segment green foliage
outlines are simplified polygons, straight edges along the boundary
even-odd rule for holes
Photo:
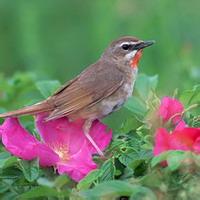
[[[93,199],[98,200],[102,199],[109,200],[109,199],[114,200],[118,197],[123,196],[130,197],[130,199],[143,199],[156,200],[156,198],[152,191],[149,189],[141,186],[135,185],[130,184],[127,182],[116,180],[114,181],[108,181],[100,184],[94,188],[90,190],[87,190],[80,192],[81,199],[86,199],[91,200]]]
[[[19,199],[35,199],[39,197],[44,197],[48,196],[48,198],[51,197],[56,197],[62,199],[66,197],[68,197],[69,193],[70,192],[66,191],[60,192],[53,188],[50,188],[46,186],[37,186],[39,187],[34,187],[34,188],[26,192],[21,195],[18,196]]]
[[[25,178],[28,182],[32,182],[36,180],[38,178],[39,174],[39,162],[38,160],[34,160],[30,162],[28,162],[23,160],[22,159],[19,163],[20,168],[23,173],[23,174]]]
[[[125,105],[125,109],[126,108],[139,117],[145,118],[144,117],[149,109],[149,103],[151,103],[152,97],[154,93],[157,86],[158,80],[158,76],[149,76],[149,77],[143,74],[142,74],[138,76],[137,79],[134,91],[135,96],[133,96],[130,98],[129,99]]]
[[[113,133],[113,141],[107,149],[105,153],[105,158],[93,157],[99,167],[95,170],[90,172],[87,176],[78,183],[73,182],[70,178],[65,175],[58,175],[54,169],[50,168],[43,168],[39,167],[38,160],[28,161],[24,161],[11,155],[0,144],[0,199],[69,199],[74,200],[97,199],[131,199],[138,200],[147,199],[151,200],[190,199],[198,200],[200,193],[199,187],[200,156],[194,153],[183,151],[168,151],[157,156],[155,158],[152,153],[153,147],[154,130],[150,125],[149,119],[153,112],[155,113],[160,100],[156,95],[156,88],[158,84],[158,76],[147,76],[142,74],[137,78],[134,94],[124,106],[124,108],[118,114],[110,116],[105,120],[108,125],[114,126]],[[36,102],[51,95],[61,84],[57,81],[41,81],[32,74],[26,73],[15,75],[12,79],[0,78],[1,110],[13,108],[29,104],[27,99],[26,94],[30,94],[29,102]],[[175,94],[184,102],[186,108],[183,114],[184,118],[190,126],[199,127],[199,114],[198,108],[200,100],[198,85],[191,90],[179,91]],[[33,120],[29,117],[23,117],[22,122],[34,135],[38,136],[33,125]],[[166,160],[168,165],[164,167]]]
[[[53,82],[53,80],[51,81],[38,81],[36,84],[36,85],[38,89],[45,98],[47,98],[55,92],[61,85],[59,81],[55,80]]]

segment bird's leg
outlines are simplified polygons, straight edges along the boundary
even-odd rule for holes
[[[93,121],[94,120],[88,120],[90,119],[86,120],[83,126],[83,131],[85,135],[90,142],[96,150],[100,156],[104,157],[104,154],[103,153],[95,142],[92,138],[89,133],[90,133],[90,129],[92,125]]]

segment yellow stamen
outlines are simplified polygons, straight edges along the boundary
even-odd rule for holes
[[[60,160],[65,162],[69,160],[70,159],[69,152],[68,148],[65,146],[61,144],[56,144],[58,145],[53,145],[52,147],[55,152],[59,155],[60,159]]]

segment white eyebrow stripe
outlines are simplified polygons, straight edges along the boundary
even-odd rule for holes
[[[124,42],[120,44],[120,47],[124,45],[133,45],[137,43],[138,42]]]

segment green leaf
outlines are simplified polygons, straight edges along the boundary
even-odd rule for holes
[[[20,168],[22,171],[26,180],[30,182],[32,182],[36,180],[38,178],[39,174],[39,161],[36,159],[37,160],[29,161],[22,160],[18,163],[20,164]]]
[[[170,150],[172,151],[167,151],[153,158],[151,162],[152,167],[156,166],[158,164],[163,161],[167,161],[168,165],[168,168],[172,171],[176,170],[177,169],[178,169],[182,162],[186,157],[187,155],[185,151],[181,151],[177,150],[178,151]]]
[[[132,98],[131,96],[125,104],[124,107],[133,113],[139,116],[140,117],[144,117],[145,113],[146,115],[147,110],[146,106],[138,97],[132,96]]]
[[[163,180],[163,176],[162,172],[161,174],[159,170],[156,170],[152,171],[145,175],[146,176],[141,177],[140,182],[140,184],[145,185],[147,187],[160,187],[161,184]]]
[[[144,187],[140,187],[140,188],[135,189],[130,197],[130,200],[157,200],[156,195],[149,189]]]
[[[62,187],[67,183],[69,182],[69,178],[65,175],[61,175],[57,177],[54,182],[54,186],[57,188],[61,188]]]
[[[186,152],[180,151],[173,151],[175,152],[170,152],[167,157],[168,168],[172,171],[174,171],[178,169],[182,163],[182,162],[187,156]]]
[[[9,168],[1,169],[0,170],[0,179],[11,179],[13,180],[18,179],[22,179],[23,177],[22,173],[21,172],[21,171],[14,167],[7,167]]]
[[[131,168],[134,169],[139,165],[140,165],[140,163],[146,160],[151,158],[152,154],[150,151],[148,151],[142,150],[138,152],[132,150],[128,152],[123,154],[119,157],[120,162],[126,166]]]
[[[55,80],[51,80],[49,81],[40,81],[36,83],[36,86],[43,96],[46,98],[53,94],[60,86],[61,85],[59,81]]]
[[[131,130],[135,130],[143,124],[137,119],[135,118],[137,117],[132,116],[130,117],[123,123],[121,128],[120,131],[122,133],[127,133],[131,131]]]
[[[168,155],[170,152],[171,151],[167,151],[165,152],[164,152],[157,156],[153,157],[153,158],[151,162],[151,166],[154,167],[158,164],[161,163],[161,162],[166,160]]]
[[[129,166],[130,163],[137,158],[137,153],[134,151],[131,152],[122,154],[119,158],[120,162],[126,166]]]
[[[192,90],[187,90],[183,92],[180,96],[180,100],[183,104],[184,103],[185,106],[188,106],[195,103],[200,103],[200,85],[195,85]]]
[[[0,155],[0,168],[6,168],[11,166],[17,163],[17,158],[13,156],[12,156],[7,152],[1,152]]]
[[[110,159],[103,163],[103,164],[100,169],[101,171],[101,177],[100,175],[99,180],[100,182],[112,180],[114,179],[114,177],[116,170],[114,162],[114,159],[112,158]]]
[[[96,181],[102,173],[103,172],[99,169],[95,170],[94,170],[89,173],[86,177],[79,182],[77,186],[78,190],[88,189],[94,181]]]
[[[55,182],[51,181],[45,177],[39,177],[37,180],[38,185],[52,187],[54,187],[54,183]]]
[[[20,200],[32,198],[34,199],[40,197],[56,197],[61,198],[68,197],[69,193],[69,191],[67,190],[63,191],[65,192],[60,192],[58,191],[54,188],[50,188],[46,186],[39,186],[35,187],[27,192],[24,193],[18,196],[20,197],[18,197]]]
[[[0,185],[0,193],[3,193],[10,189],[11,185],[13,184],[14,180],[4,179],[5,180],[1,180]]]
[[[143,74],[139,74],[137,80],[136,79],[135,89],[139,95],[143,100],[147,100],[151,91],[156,89],[156,88],[158,81],[158,75],[152,76],[148,76]]]
[[[104,182],[98,185],[92,189],[83,191],[80,192],[81,196],[82,196],[89,200],[95,198],[95,199],[97,198],[109,196],[115,197],[120,196],[129,196],[132,194],[133,186],[130,184],[126,182],[115,180],[116,181],[112,181]]]
[[[126,196],[128,197],[135,194],[146,191],[152,192],[151,191],[144,187],[136,185],[132,185],[124,181],[115,180],[111,181],[103,182],[92,189],[79,192],[80,196],[84,197],[84,199],[91,200],[96,199],[94,200],[103,199],[113,200],[116,199],[118,197],[122,196]]]

